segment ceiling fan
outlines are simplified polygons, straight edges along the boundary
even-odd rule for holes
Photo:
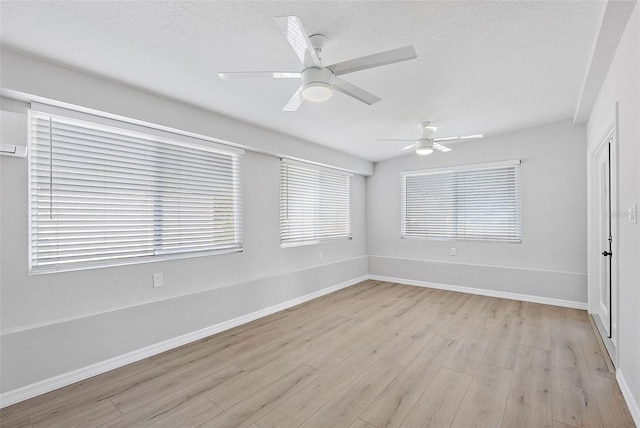
[[[452,149],[441,144],[438,142],[451,142],[463,140],[483,138],[483,134],[477,134],[462,136],[455,136],[434,138],[437,128],[434,126],[430,126],[429,120],[418,124],[423,133],[420,138],[416,140],[400,139],[379,139],[376,141],[400,141],[413,142],[413,144],[406,146],[403,150],[414,148],[417,155],[427,155],[432,153],[434,149],[444,152],[450,152]]]
[[[345,74],[416,58],[417,54],[413,46],[408,46],[341,62],[328,66],[324,66],[320,57],[320,53],[328,40],[326,36],[319,34],[307,35],[298,16],[284,16],[274,18],[304,67],[302,71],[268,72],[218,72],[219,79],[244,78],[291,78],[302,79],[302,84],[284,107],[283,111],[296,111],[302,103],[304,99],[315,102],[321,102],[331,98],[334,89],[369,105],[376,103],[380,98],[338,77]]]

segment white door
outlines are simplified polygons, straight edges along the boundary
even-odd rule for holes
[[[601,146],[595,156],[595,163],[596,201],[596,248],[600,253],[596,263],[596,288],[597,318],[601,328],[608,338],[612,338],[612,273],[611,269],[612,265],[612,242],[611,201],[611,139],[607,139]]]

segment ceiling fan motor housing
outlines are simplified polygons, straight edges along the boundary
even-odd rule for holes
[[[312,46],[317,52],[321,52],[323,47],[327,44],[328,40],[328,39],[325,35],[321,34],[313,34],[309,36],[309,40]]]
[[[324,67],[324,68],[311,67],[306,69],[302,72],[302,85],[303,87],[302,94],[304,98],[310,101],[319,102],[325,101],[331,97],[333,92],[332,88],[333,72],[328,68]]]
[[[431,122],[423,122],[419,124],[419,125],[423,131],[421,138],[422,139],[433,139],[437,130],[437,127],[431,126],[429,126]]]

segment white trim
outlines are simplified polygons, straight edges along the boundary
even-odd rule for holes
[[[577,309],[587,310],[587,303],[581,302],[536,296],[476,288],[436,283],[400,278],[376,275],[369,275],[369,279],[404,284],[414,286],[438,289],[494,297],[531,302]]]
[[[629,387],[623,375],[622,371],[619,367],[616,371],[616,379],[618,383],[624,399],[631,414],[633,420],[637,427],[640,427],[640,408],[634,397],[632,392]]]
[[[596,139],[597,143],[588,149],[587,170],[587,217],[588,227],[587,231],[588,235],[587,245],[588,257],[587,261],[588,267],[588,293],[589,311],[594,315],[597,311],[597,293],[595,281],[595,265],[600,256],[600,251],[596,246],[597,224],[595,223],[597,208],[595,204],[598,187],[595,181],[595,173],[596,155],[605,143],[613,134],[615,143],[617,141],[617,114],[617,102],[614,108],[606,123],[605,131]],[[617,193],[617,176],[614,184],[612,181],[612,188],[616,188]],[[615,160],[617,175],[617,157]],[[615,238],[616,245],[618,240],[616,235]],[[613,147],[617,147],[616,143]]]
[[[292,299],[273,306],[226,321],[189,333],[134,351],[85,367],[0,394],[0,408],[8,406],[71,384],[106,372],[169,350],[227,330],[303,303],[361,282],[367,280],[369,276],[365,275],[360,277],[327,287],[309,294]]]
[[[599,329],[599,333],[606,332],[600,335],[608,350],[613,351],[612,358],[614,364],[618,365],[618,351],[617,346],[619,334],[618,334],[620,298],[619,287],[619,236],[619,221],[618,216],[614,214],[619,212],[618,146],[619,134],[619,122],[618,102],[616,102],[607,120],[601,122],[607,124],[603,132],[598,134],[595,144],[588,148],[587,173],[587,279],[588,311],[595,318],[599,319],[598,288],[596,273],[597,265],[600,261],[601,257],[600,253],[602,249],[597,246],[598,225],[596,221],[599,217],[596,203],[599,184],[595,182],[597,175],[596,171],[598,154],[605,144],[611,143],[610,151],[611,193],[611,199],[613,247],[612,251],[614,255],[612,259],[611,270],[612,292],[610,299],[610,309],[612,316],[612,337],[608,339],[606,328],[601,329],[600,321],[596,323]]]
[[[562,271],[532,268],[508,266],[494,265],[471,263],[465,263],[448,261],[427,259],[422,259],[402,257],[395,257],[379,255],[368,255],[368,257],[373,257],[397,260],[403,260],[422,262],[443,264],[462,265],[493,268],[500,269],[506,269],[521,270],[539,272],[552,273],[576,275],[581,275],[586,276],[587,274],[583,272]]]

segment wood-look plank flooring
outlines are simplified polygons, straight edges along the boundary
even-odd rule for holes
[[[241,427],[260,428],[283,427],[592,427],[634,427],[633,422],[585,311],[503,299],[408,286],[370,280],[227,331],[0,410],[0,427]]]

